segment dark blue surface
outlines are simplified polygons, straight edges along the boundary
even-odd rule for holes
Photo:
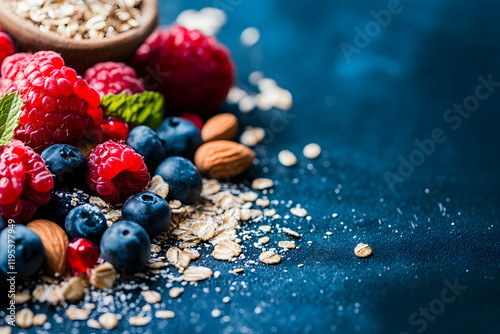
[[[197,263],[223,272],[222,277],[186,289],[181,299],[167,302],[166,308],[176,311],[176,319],[156,321],[145,327],[128,329],[132,333],[172,332],[239,333],[299,332],[304,333],[421,333],[499,333],[499,299],[499,188],[500,91],[494,92],[455,130],[442,118],[447,110],[474,93],[480,76],[500,82],[498,19],[500,4],[494,1],[425,0],[401,1],[402,11],[347,62],[339,45],[343,42],[354,45],[355,26],[362,28],[373,19],[370,12],[386,9],[389,1],[331,1],[265,0],[177,1],[162,2],[162,22],[169,23],[184,9],[227,4],[228,23],[219,37],[231,50],[237,64],[240,83],[245,84],[249,72],[260,70],[293,93],[295,106],[289,113],[263,112],[240,116],[243,124],[262,125],[268,130],[268,140],[258,151],[260,161],[251,176],[267,176],[280,181],[272,197],[301,203],[312,217],[311,222],[294,218],[286,225],[297,230],[300,225],[304,233],[299,250],[288,252],[283,264],[276,266],[257,265],[238,277],[226,273],[235,266],[203,257]],[[437,146],[433,153],[392,191],[386,180],[387,171],[397,173],[400,155],[407,160],[417,147],[414,141],[429,138],[436,128],[442,128],[447,140]],[[308,142],[318,142],[324,149],[323,156],[309,168],[305,159],[299,158],[300,167],[286,168],[276,163],[279,150],[290,149],[298,154]],[[261,31],[261,41],[250,50],[239,43],[240,32],[251,25]],[[449,304],[440,303],[442,291],[455,281],[466,288]],[[352,254],[357,242],[368,242],[375,252],[372,258],[360,260]],[[439,314],[423,322],[420,314],[410,322],[413,313],[430,306]],[[257,258],[259,252],[248,243],[246,258]],[[222,311],[221,317],[215,319],[209,314],[215,307]],[[229,304],[222,303],[223,296],[232,296]],[[65,321],[67,334],[74,324]],[[262,314],[254,314],[255,307],[262,307]],[[325,239],[325,231],[332,231],[333,235]],[[445,291],[444,298],[448,300],[453,295]],[[120,330],[126,330],[126,322],[121,322]],[[204,293],[201,287],[208,287],[211,293]]]

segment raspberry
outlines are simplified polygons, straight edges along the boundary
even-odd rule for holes
[[[3,78],[0,90],[0,95],[18,91],[23,102],[22,113],[19,120],[19,125],[15,132],[15,138],[24,142],[38,152],[55,143],[65,143],[76,146],[83,138],[91,138],[94,131],[98,131],[102,118],[102,111],[100,107],[100,96],[93,88],[89,88],[86,82],[71,68],[64,66],[64,61],[57,53],[50,51],[41,51],[33,55],[25,54],[15,54],[7,58],[2,65],[1,72]]]
[[[87,159],[88,165],[88,169],[86,181],[90,189],[100,195],[106,201],[112,204],[123,203],[131,196],[137,193],[142,192],[149,183],[150,179],[146,166],[141,156],[127,145],[111,141],[107,141],[97,146]]]
[[[229,52],[226,47],[217,42],[214,37],[206,36],[196,30],[191,31],[181,26],[173,26],[155,31],[137,51],[132,61],[133,65],[141,76],[145,79],[146,88],[150,90],[157,90],[166,97],[166,110],[171,113],[189,112],[194,110],[199,113],[205,113],[213,111],[223,103],[234,80],[234,65]]]
[[[41,157],[33,150],[20,141],[13,139],[7,145],[0,147],[0,215],[5,219],[13,219],[17,221],[27,221],[31,219],[37,208],[48,203],[50,199],[50,192],[54,186],[54,181],[50,171],[46,168],[45,163]]]
[[[4,59],[14,53],[14,48],[13,43],[10,36],[0,30],[0,65],[1,65]]]
[[[124,92],[131,95],[138,93],[143,93],[145,90],[144,85],[141,80],[137,78],[135,70],[123,63],[106,62],[96,64],[94,67],[88,69],[85,73],[85,79],[91,87],[95,89],[103,96],[110,94],[118,94]]]

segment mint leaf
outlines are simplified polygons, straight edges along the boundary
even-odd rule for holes
[[[6,145],[14,136],[14,132],[17,127],[19,123],[19,119],[21,114],[21,109],[23,104],[18,92],[16,92],[9,94],[5,94],[0,100],[0,146]]]
[[[123,93],[118,95],[112,94],[108,94],[101,99],[101,106],[103,109],[104,115],[118,118],[131,123],[146,125],[155,130],[161,123],[163,115],[163,110],[164,98],[160,93],[149,91],[140,94],[130,95]]]

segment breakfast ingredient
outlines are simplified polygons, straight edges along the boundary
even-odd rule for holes
[[[6,275],[10,272],[17,272],[16,278],[23,279],[29,277],[38,271],[43,263],[44,259],[44,247],[41,240],[35,232],[23,225],[17,224],[10,228],[4,229],[0,234],[0,258],[0,270]],[[13,254],[14,256],[15,262],[9,262],[9,254]],[[15,248],[13,253],[9,253],[12,249],[7,245],[14,245]]]
[[[169,157],[162,162],[158,167],[155,174],[160,176],[169,186],[169,191],[166,201],[178,200],[186,204],[190,204],[194,203],[199,199],[203,186],[202,179],[193,163],[186,159],[181,157]]]
[[[235,68],[228,49],[217,41],[214,37],[204,35],[196,30],[189,30],[181,26],[174,25],[156,30],[137,51],[132,61],[134,67],[140,75],[147,76],[147,69],[153,69],[158,75],[158,80],[152,81],[149,86],[146,81],[146,88],[161,92],[169,102],[167,108],[168,112],[192,112],[205,113],[213,111],[223,103],[234,81]]]
[[[306,145],[303,150],[303,154],[306,158],[310,159],[314,159],[318,158],[321,153],[321,148],[318,144],[312,143],[307,145]]]
[[[20,327],[21,328],[28,328],[32,326],[33,322],[34,315],[32,311],[30,309],[26,308],[16,312],[15,317],[16,325]]]
[[[213,275],[213,273],[211,269],[205,267],[199,266],[189,266],[184,272],[182,276],[182,279],[186,281],[191,282],[201,281],[207,279]]]
[[[238,120],[234,114],[225,113],[214,116],[207,121],[201,131],[202,139],[205,142],[213,141],[218,140],[232,140],[236,135],[238,131]]]
[[[105,116],[112,117],[119,119],[134,125],[146,125],[154,129],[156,129],[160,124],[163,118],[164,100],[163,96],[159,93],[150,91],[145,91],[145,92],[132,95],[123,92],[117,95],[113,94],[109,94],[102,97],[101,105]]]
[[[143,82],[137,78],[137,74],[133,68],[128,66],[124,63],[108,62],[101,62],[86,70],[84,77],[90,87],[95,89],[103,96],[110,94],[114,94],[117,95],[123,92],[130,95],[144,92],[145,90]]]
[[[361,258],[365,258],[371,256],[372,254],[372,250],[369,245],[361,243],[356,246],[354,251],[356,256]]]
[[[131,220],[141,225],[148,233],[151,239],[166,230],[169,224],[171,215],[170,206],[163,197],[155,193],[146,192],[144,193],[140,193],[129,197],[123,206],[121,215],[123,220]]]
[[[278,158],[279,162],[283,165],[287,167],[290,167],[296,165],[297,161],[297,160],[296,156],[290,151],[288,150],[284,150],[279,153]]]
[[[258,190],[262,190],[267,189],[273,187],[274,183],[273,180],[265,178],[258,178],[254,180],[251,185],[252,189]]]
[[[101,237],[108,226],[104,215],[100,209],[95,206],[88,204],[83,204],[72,209],[65,218],[65,229],[68,235],[71,239],[82,238],[88,239],[97,244],[99,244]]]
[[[277,264],[281,262],[281,256],[271,251],[264,251],[259,255],[259,259],[262,263],[267,264]]]
[[[65,38],[71,38],[79,40],[84,39],[100,39],[113,36],[130,30],[140,26],[141,18],[141,12],[139,6],[143,0],[122,0],[92,1],[78,0],[63,2],[18,0],[10,0],[8,3],[14,13],[37,26],[42,32],[51,32],[56,33]]]
[[[65,231],[58,225],[48,220],[40,219],[31,222],[26,226],[36,233],[41,240],[43,244],[45,256],[45,268],[50,275],[57,277],[65,274],[67,270],[66,251],[69,241]]]
[[[167,156],[181,156],[188,159],[192,159],[196,150],[202,143],[201,133],[195,125],[189,121],[178,117],[169,117],[164,120],[157,130],[158,137],[162,140],[164,149]]]
[[[293,215],[298,217],[302,217],[302,218],[307,216],[307,211],[299,206],[298,206],[290,209],[290,211]]]
[[[125,202],[130,196],[143,191],[150,181],[150,177],[142,157],[127,145],[110,141],[108,141],[97,146],[87,159],[88,167],[88,171],[86,180],[89,189],[96,193],[107,202],[113,204]]]
[[[113,266],[113,265],[108,262],[103,263],[93,268],[89,268],[87,271],[87,276],[88,274],[90,284],[98,289],[110,289],[114,284],[116,280],[117,275],[116,271]]]
[[[113,117],[109,117],[102,121],[100,126],[101,132],[101,136],[100,141],[106,141],[110,140],[119,141],[124,141],[127,139],[129,132],[129,127],[127,122],[118,119]]]
[[[203,119],[197,114],[190,112],[183,112],[185,113],[181,113],[178,117],[185,119],[191,122],[201,131],[203,127],[204,123]]]
[[[248,148],[235,142],[223,140],[219,140],[217,141],[209,142],[204,144],[196,151],[195,158],[195,162],[198,169],[202,174],[212,178],[225,179],[239,175],[251,167],[256,154]]]
[[[144,125],[140,125],[131,130],[125,143],[128,145],[144,158],[144,161],[149,171],[155,171],[157,167],[166,157],[165,151],[161,142],[155,131]]]
[[[108,330],[112,330],[113,329],[118,325],[118,321],[114,313],[105,313],[101,315],[98,320],[102,327]]]
[[[249,147],[253,147],[259,144],[265,137],[265,132],[264,128],[247,126],[245,129],[245,131],[241,134],[240,138],[240,142],[244,145],[248,146]]]
[[[55,144],[45,149],[41,154],[41,158],[44,160],[47,167],[54,177],[54,182],[55,188],[62,188],[71,189],[75,187],[80,188],[86,183],[84,181],[87,168],[86,160],[83,154],[76,148],[70,145],[64,144]]]
[[[78,238],[71,241],[68,245],[66,251],[66,256],[70,267],[77,271],[82,273],[86,273],[88,268],[92,268],[95,264],[99,256],[99,250],[97,246],[91,241],[87,239],[83,238]]]
[[[84,80],[78,77],[76,71],[64,65],[64,61],[60,55],[52,51],[41,51],[32,55],[28,54],[16,54],[5,59],[1,69],[2,81],[0,88],[0,95],[6,94],[18,91],[23,103],[19,124],[14,136],[39,152],[56,143],[76,144],[96,131],[102,120],[102,111],[100,107],[100,97],[96,90],[90,88]]]
[[[101,240],[100,247],[101,254],[105,261],[110,262],[118,272],[126,274],[132,274],[140,270],[146,265],[150,258],[151,253],[150,248],[150,239],[145,229],[140,225],[134,222],[124,220],[114,224],[105,231]]]
[[[14,52],[14,46],[12,40],[8,34],[0,31],[0,66],[5,58],[13,54]]]
[[[6,146],[0,146],[0,173],[1,177],[0,188],[0,215],[6,219],[13,219],[19,222],[31,219],[38,207],[48,203],[51,197],[50,192],[54,185],[54,181],[50,171],[46,168],[45,163],[40,156],[34,150],[17,140],[11,140]]]
[[[289,249],[295,249],[296,247],[295,242],[291,241],[280,241],[278,244],[278,245],[280,248]]]

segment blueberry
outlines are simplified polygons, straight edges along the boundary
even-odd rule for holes
[[[165,159],[166,155],[161,141],[158,137],[155,131],[148,127],[143,125],[136,127],[132,130],[130,132],[127,139],[126,144],[133,148],[135,151],[143,157],[149,171],[154,171],[161,161]]]
[[[16,277],[21,279],[26,278],[36,273],[41,266],[44,260],[44,248],[41,240],[38,235],[27,227],[23,225],[14,225],[13,230],[11,228],[5,229],[0,233],[0,256],[0,268],[3,273],[7,275],[8,272],[18,272]],[[14,269],[10,268],[8,262],[9,251],[11,248],[6,246],[13,243],[15,246],[15,258]]]
[[[66,217],[65,222],[65,229],[70,239],[85,238],[90,240],[97,244],[98,244],[103,234],[107,227],[107,222],[105,217],[99,208],[89,204],[84,204],[71,210]]]
[[[167,157],[172,156],[181,156],[190,159],[192,159],[196,150],[202,143],[200,130],[191,122],[181,118],[175,117],[169,117],[161,124],[157,130],[158,137],[163,141],[163,145]]]
[[[5,222],[4,221],[0,215],[0,231],[2,231],[6,226]]]
[[[132,274],[141,270],[146,265],[150,258],[150,239],[145,229],[140,225],[134,222],[124,220],[114,224],[105,231],[100,242],[100,252],[105,261],[110,262],[115,268],[118,271],[125,274]]]
[[[66,215],[76,206],[88,203],[90,196],[76,189],[71,191],[62,189],[52,190],[49,203],[39,208],[36,213],[35,219],[47,219],[53,221],[64,228]]]
[[[171,210],[169,205],[164,198],[155,193],[147,192],[143,193],[140,193],[130,197],[124,204],[122,210],[122,218],[125,220],[132,220],[145,228],[151,238],[156,236],[165,231],[169,224],[171,216]]]
[[[186,204],[192,204],[198,200],[202,190],[202,179],[195,166],[188,160],[182,157],[169,157],[162,162],[158,167],[155,174],[161,176],[165,182],[169,184],[169,192],[167,197],[167,201],[176,199]]]
[[[64,144],[55,144],[45,149],[41,154],[42,159],[44,160],[48,168],[54,176],[55,188],[67,188],[80,187],[85,184],[85,174],[87,166],[85,157],[78,149],[72,146]]]

